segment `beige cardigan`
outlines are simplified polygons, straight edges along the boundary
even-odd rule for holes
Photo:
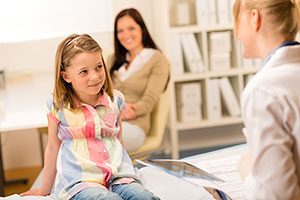
[[[136,112],[137,118],[133,120],[130,120],[127,122],[137,125],[143,129],[147,133],[149,132],[150,124],[150,114],[152,110],[157,102],[159,97],[165,89],[167,82],[169,78],[170,70],[170,65],[167,59],[161,52],[157,50],[151,58],[146,62],[142,68],[127,79],[123,81],[121,81],[116,71],[115,70],[111,78],[115,88],[123,93],[125,97],[125,101],[129,103],[135,103],[137,107]],[[111,55],[106,63],[109,71],[112,66],[114,55]]]

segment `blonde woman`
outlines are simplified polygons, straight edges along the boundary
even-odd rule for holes
[[[300,47],[299,43],[295,41],[295,37],[300,27],[300,0],[236,0],[234,5],[235,31],[237,39],[241,42],[243,49],[243,56],[246,58],[260,58],[264,60],[262,67],[248,84],[242,94],[241,101],[242,115],[245,126],[244,131],[249,149],[252,163],[250,170],[250,174],[246,178],[249,199],[284,200],[293,200],[300,199],[300,92],[299,88],[300,78]],[[240,165],[246,165],[242,162],[248,162],[244,158]]]

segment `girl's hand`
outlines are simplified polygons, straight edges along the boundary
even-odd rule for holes
[[[42,191],[40,187],[39,189],[35,189],[29,190],[20,194],[20,196],[43,196],[50,195],[43,192]]]
[[[130,103],[126,103],[126,108],[123,118],[125,120],[131,120],[136,118],[136,116],[135,109],[136,109],[134,104]]]

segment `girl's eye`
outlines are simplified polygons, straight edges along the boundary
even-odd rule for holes
[[[103,66],[104,65],[99,65],[98,64],[97,69],[101,69]]]
[[[82,70],[82,72],[81,70],[79,74],[86,74],[87,72],[87,70]]]
[[[118,28],[117,33],[122,33],[124,31],[120,29],[119,30]]]
[[[135,27],[129,27],[129,30],[133,31],[134,29],[135,31]]]

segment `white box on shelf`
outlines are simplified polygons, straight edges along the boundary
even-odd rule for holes
[[[196,14],[196,18],[197,24],[201,27],[206,27],[210,25],[210,13],[209,9],[210,5],[209,1],[211,0],[196,0],[195,2]]]
[[[232,116],[237,117],[235,116],[240,116],[241,112],[240,109],[240,105],[238,100],[235,94],[232,86],[227,76],[219,79],[219,83],[221,94],[222,99],[224,103],[224,105],[228,111],[229,115]]]
[[[251,59],[242,58],[242,64],[243,68],[249,68],[254,67],[254,61],[255,60]]]
[[[213,32],[209,34],[209,51],[216,52],[228,52],[232,50],[232,46],[231,33],[230,31],[225,31],[221,32]]]
[[[214,53],[212,52],[208,55],[210,55],[210,67],[211,71],[222,71],[229,70],[231,67],[231,54],[230,52],[220,53]]]
[[[192,122],[201,121],[202,119],[202,113],[201,104],[189,103],[190,104],[185,104],[178,107],[179,113],[178,120],[184,122]]]
[[[180,2],[176,4],[176,25],[180,26],[184,25],[188,25],[192,23],[191,22],[189,3],[187,2]]]
[[[182,49],[180,43],[180,39],[178,34],[171,34],[169,38],[169,49],[168,53],[169,59],[171,63],[172,70],[172,74],[176,76],[184,74],[184,67],[183,60]]]
[[[230,24],[230,16],[231,14],[229,6],[229,0],[217,0],[217,6],[218,20],[218,24],[226,25]]]
[[[217,79],[209,79],[207,82],[207,117],[209,121],[217,120],[221,119],[222,114],[221,103],[221,98],[219,84],[219,80]]]
[[[263,62],[262,59],[257,59],[259,58],[255,59],[254,60],[254,67],[258,68],[262,66]]]
[[[196,103],[200,103],[202,102],[201,87],[201,83],[199,82],[195,82],[191,83],[186,83],[178,84],[176,87],[177,100],[179,101],[178,104],[179,105],[184,105],[190,102]]]

